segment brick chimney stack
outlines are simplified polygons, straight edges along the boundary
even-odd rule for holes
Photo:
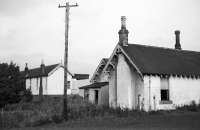
[[[25,72],[29,71],[28,70],[28,63],[25,63]]]
[[[25,73],[25,77],[27,77],[29,72],[28,65],[28,63],[25,63],[25,67],[24,71]]]
[[[180,37],[180,32],[181,31],[177,30],[176,29],[175,34],[176,40],[175,38],[176,42],[175,45],[175,49],[181,50]]]
[[[40,80],[39,93],[39,99],[40,101],[43,100],[43,77],[45,74],[45,67],[43,59],[40,66]]]
[[[40,73],[42,77],[45,73],[45,65],[43,59],[40,66],[41,71],[40,72]]]
[[[128,33],[129,33],[127,29],[126,28],[126,17],[125,16],[121,16],[121,28],[118,33],[119,35],[119,44],[123,46],[128,46]]]

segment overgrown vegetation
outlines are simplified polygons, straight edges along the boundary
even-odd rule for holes
[[[62,97],[47,97],[42,100],[44,101],[36,102],[22,102],[15,104],[9,104],[4,107],[1,112],[0,117],[0,127],[21,127],[32,126],[36,126],[48,123],[59,123],[63,121],[63,117],[62,113],[63,103]],[[142,112],[131,111],[127,109],[125,109],[121,110],[120,108],[114,109],[109,108],[104,106],[98,106],[94,104],[92,104],[85,100],[81,97],[77,95],[73,95],[68,97],[68,119],[71,120],[91,119],[109,117],[119,117],[136,116],[142,114]]]
[[[53,122],[57,123],[62,121],[62,115],[61,117],[62,109],[62,102],[60,98],[46,98],[41,102],[42,101],[34,102],[22,102],[15,104],[9,104],[4,107],[1,112],[0,117],[0,127],[18,127],[33,126],[37,126],[39,125],[48,123]]]
[[[6,105],[0,115],[0,127],[20,127],[35,126],[42,125],[48,123],[61,123],[63,120],[62,111],[63,105],[62,101],[63,103],[62,97],[47,97],[41,102],[21,102],[17,104],[12,104]],[[109,108],[105,106],[98,106],[90,103],[86,101],[81,97],[77,95],[73,95],[68,97],[68,119],[71,120],[78,120],[95,119],[99,119],[123,117],[125,118],[128,117],[132,117],[136,119],[142,117],[158,115],[167,115],[170,113],[175,113],[178,111],[184,111],[182,112],[190,111],[195,112],[193,111],[195,108],[195,111],[200,111],[200,106],[195,104],[196,105],[192,104],[187,106],[180,107],[175,111],[162,111],[148,112],[150,113],[133,110],[116,108],[116,109]]]
[[[12,62],[10,64],[4,63],[0,63],[0,108],[1,108],[8,104],[18,103],[19,102],[23,99],[28,100],[30,101],[31,95],[31,91],[27,91],[25,87],[24,82],[21,77],[18,66]]]
[[[177,111],[190,111],[195,112],[200,111],[200,104],[196,104],[195,101],[192,101],[190,105],[185,105],[177,107]]]

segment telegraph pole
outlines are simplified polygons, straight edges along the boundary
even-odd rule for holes
[[[63,103],[63,115],[65,120],[68,120],[67,103],[67,88],[68,84],[67,79],[68,61],[68,39],[69,23],[69,11],[70,7],[76,7],[78,6],[77,2],[75,5],[69,5],[69,2],[67,2],[66,5],[61,5],[59,4],[58,8],[64,8],[66,9],[65,20],[65,45],[64,60],[64,88]]]

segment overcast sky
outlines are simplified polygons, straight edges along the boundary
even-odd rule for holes
[[[120,28],[120,18],[122,15],[127,17],[127,28],[129,31],[129,43],[141,44],[165,47],[173,48],[175,43],[174,29],[175,31],[177,29],[181,31],[181,44],[183,49],[188,50],[200,51],[200,0],[69,0],[73,3],[77,2],[80,7],[72,8],[70,10],[69,55],[69,67],[72,72],[81,73],[87,73],[92,74],[97,66],[102,57],[109,57],[118,41],[118,32]],[[25,62],[28,62],[29,68],[38,67],[43,59],[46,65],[53,64],[63,61],[64,47],[64,26],[65,12],[64,8],[58,8],[58,3],[65,4],[65,0],[0,0],[0,62],[9,62],[12,60],[19,65],[21,69],[24,69]]]

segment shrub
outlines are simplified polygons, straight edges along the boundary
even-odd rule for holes
[[[28,89],[24,91],[23,100],[23,101],[28,102],[32,101],[33,97],[31,90],[32,89]]]
[[[22,98],[20,94],[22,92],[26,89],[25,88],[23,84],[23,80],[21,80],[19,69],[19,66],[18,66],[12,62],[10,64],[4,63],[0,63],[0,108],[3,107],[8,104],[18,103],[21,99]]]
[[[63,115],[60,115],[56,114],[52,116],[52,121],[56,123],[60,123],[64,120],[62,116]]]
[[[186,111],[192,111],[193,112],[200,111],[200,104],[197,105],[195,102],[196,101],[193,101],[189,104],[191,105],[187,105],[179,106],[178,105],[177,110]]]

